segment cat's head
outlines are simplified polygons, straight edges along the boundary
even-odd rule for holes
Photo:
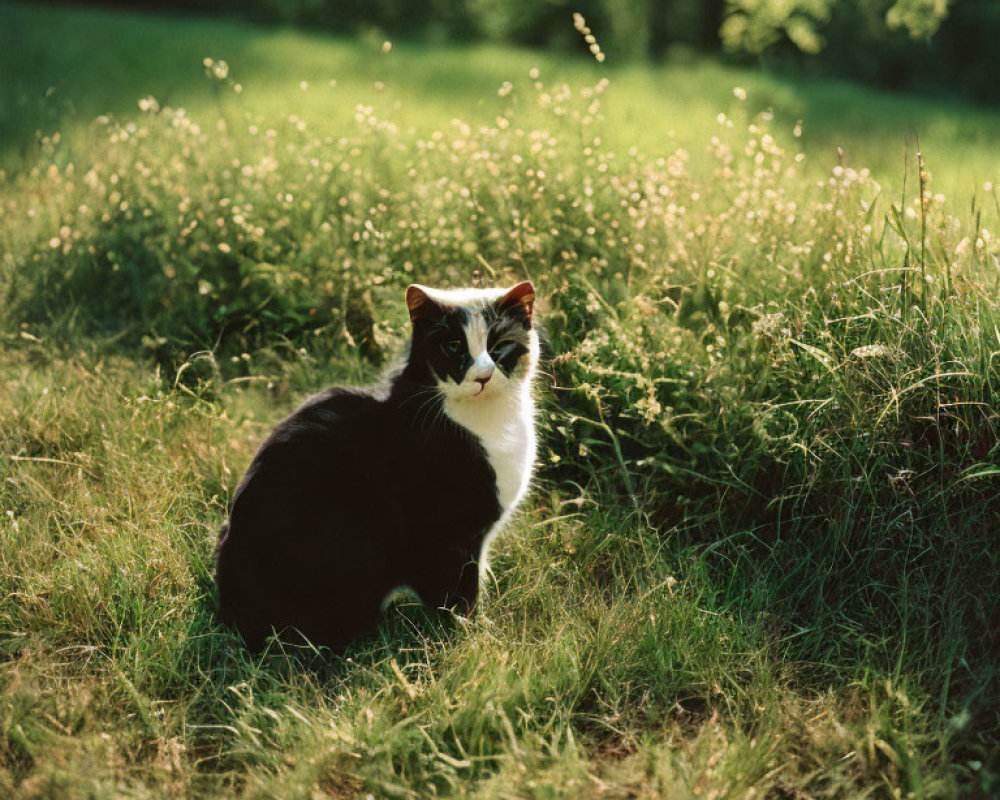
[[[529,381],[538,359],[538,338],[533,326],[534,290],[530,282],[522,282],[509,289],[436,289],[416,284],[409,286],[406,292],[406,301],[413,327],[413,337],[409,358],[410,365],[428,376],[450,402],[484,402],[501,397]]]

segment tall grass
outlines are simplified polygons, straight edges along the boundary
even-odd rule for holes
[[[0,357],[0,652],[0,788],[27,797],[150,795],[385,796],[974,797],[996,791],[998,766],[998,391],[1000,253],[994,190],[971,211],[937,194],[921,160],[901,195],[885,193],[871,171],[843,155],[826,163],[742,88],[690,130],[708,130],[696,148],[646,130],[629,143],[615,108],[616,78],[566,84],[533,67],[490,89],[488,121],[428,115],[434,126],[400,122],[391,84],[332,120],[262,109],[217,57],[202,67],[212,104],[196,114],[145,94],[136,113],[100,116],[84,133],[45,136],[27,162],[0,182],[0,313],[5,351]],[[501,545],[483,613],[464,621],[401,606],[378,634],[344,656],[276,650],[254,661],[213,620],[210,551],[230,493],[266,429],[304,394],[327,382],[370,380],[406,334],[401,298],[406,284],[504,283],[518,276],[536,281],[549,342],[540,471],[532,503]],[[336,89],[306,82],[305,98]]]

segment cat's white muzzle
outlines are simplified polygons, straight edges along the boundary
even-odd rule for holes
[[[483,351],[475,359],[458,385],[444,383],[440,384],[446,396],[456,400],[474,398],[488,392],[491,397],[495,392],[495,385],[499,379],[499,373],[493,360],[487,352]]]

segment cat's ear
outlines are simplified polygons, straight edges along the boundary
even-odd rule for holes
[[[529,329],[532,322],[533,307],[535,296],[534,288],[530,281],[524,281],[511,288],[498,302],[498,308],[502,312],[520,311],[524,313]]]
[[[409,311],[411,322],[415,323],[418,319],[436,319],[440,317],[441,310],[437,303],[429,296],[425,287],[418,284],[411,284],[406,291],[406,304]]]

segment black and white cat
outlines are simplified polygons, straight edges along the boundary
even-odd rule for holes
[[[338,649],[379,624],[383,601],[398,587],[409,586],[430,606],[468,610],[475,603],[490,544],[527,491],[535,458],[534,406],[531,387],[540,349],[532,321],[534,290],[528,281],[508,289],[435,289],[411,284],[405,295],[412,323],[412,339],[405,361],[379,390],[334,387],[309,398],[265,439],[237,489],[215,553],[221,619],[236,628],[253,651],[274,631],[301,634],[311,641]]]

